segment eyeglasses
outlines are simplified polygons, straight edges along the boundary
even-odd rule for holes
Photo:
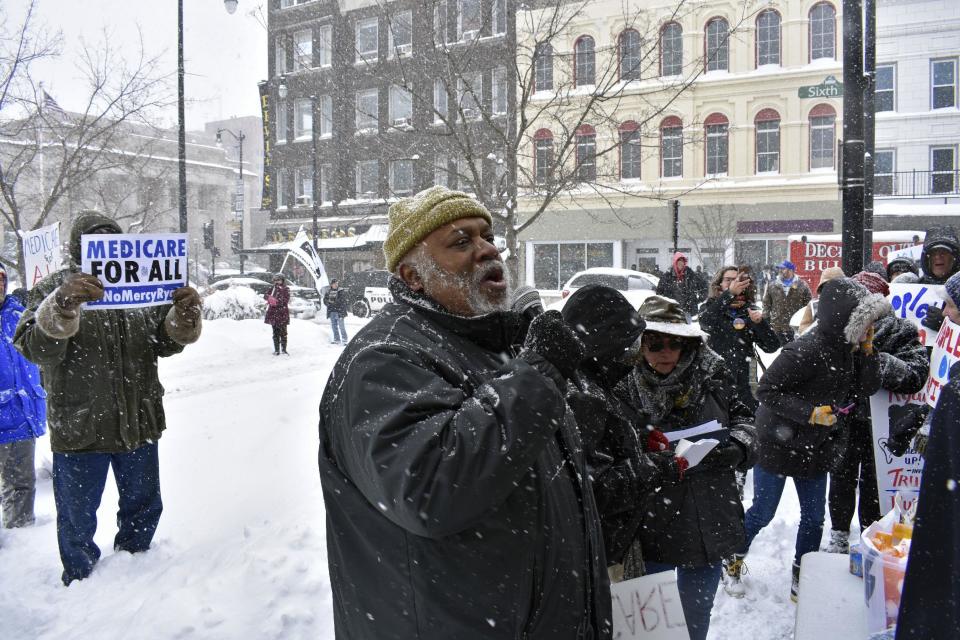
[[[674,351],[680,351],[686,346],[686,340],[679,338],[647,338],[644,342],[648,350],[655,353],[660,351],[665,348]]]

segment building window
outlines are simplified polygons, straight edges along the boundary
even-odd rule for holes
[[[705,172],[707,176],[725,176],[728,172],[728,162],[729,146],[728,135],[729,125],[728,120],[723,114],[713,113],[705,121],[705,127],[706,145]]]
[[[459,0],[458,27],[458,32],[461,40],[469,40],[478,38],[482,24],[481,0]]]
[[[776,10],[765,10],[758,16],[756,27],[757,36],[756,47],[756,66],[771,65],[780,65],[781,35],[781,16]]]
[[[491,102],[493,115],[507,114],[508,98],[507,70],[502,67],[497,67],[491,73]]]
[[[493,30],[494,35],[498,35],[505,34],[507,30],[507,21],[506,0],[493,0],[492,8],[493,14],[492,16]]]
[[[448,163],[449,161],[448,157],[444,155],[437,155],[434,160],[434,185],[449,187],[450,183],[450,175]]]
[[[287,142],[288,113],[287,102],[283,101],[278,101],[277,106],[275,129],[276,140],[279,145]]]
[[[809,118],[810,138],[810,164],[811,170],[827,168],[834,169],[835,131],[836,114],[834,108],[829,105],[822,104],[815,107],[811,110]]]
[[[436,46],[448,43],[448,23],[447,0],[437,0],[434,10],[434,42]]]
[[[357,131],[363,131],[376,130],[378,127],[379,115],[379,98],[377,88],[357,92],[356,97],[356,127]]]
[[[355,34],[356,40],[356,63],[364,62],[371,63],[377,61],[378,53],[379,28],[378,19],[376,17],[356,22]]]
[[[575,141],[576,145],[576,160],[577,180],[580,182],[592,182],[596,181],[597,174],[596,169],[596,133],[594,128],[588,124],[584,124],[578,128]]]
[[[318,62],[320,67],[329,67],[332,63],[332,25],[324,25],[318,28],[319,60]]]
[[[877,65],[875,79],[875,112],[896,111],[895,90],[895,65],[891,64]]]
[[[876,150],[874,156],[874,191],[875,195],[895,195],[895,150]]]
[[[810,50],[810,59],[815,60],[823,58],[835,59],[836,30],[835,9],[831,4],[825,3],[816,4],[810,11],[809,16]]]
[[[284,169],[278,168],[276,172],[276,178],[275,191],[276,203],[278,208],[283,208],[288,206],[286,191],[287,186],[286,183],[286,173]]]
[[[320,203],[328,203],[332,201],[331,194],[329,188],[330,179],[332,176],[332,164],[323,164],[320,168]]]
[[[660,76],[677,76],[682,74],[683,58],[683,50],[682,27],[677,23],[671,22],[664,25],[660,34]]]
[[[403,11],[392,16],[389,26],[389,49],[388,54],[391,58],[396,55],[407,55],[411,52],[412,42],[412,11]]]
[[[281,0],[280,7],[281,9],[309,3],[315,0]]]
[[[481,116],[480,106],[482,97],[482,75],[479,73],[467,73],[458,79],[459,106],[465,119],[478,118]]]
[[[393,195],[408,195],[413,192],[414,174],[414,161],[410,158],[391,161],[389,169],[390,188]]]
[[[576,42],[574,47],[575,67],[575,85],[580,86],[591,85],[595,84],[595,50],[594,39],[589,36],[581,36]]]
[[[295,201],[297,205],[306,206],[312,205],[313,191],[312,173],[310,167],[301,167],[295,169]]]
[[[534,164],[535,185],[544,185],[548,183],[552,175],[553,153],[553,137],[551,132],[547,129],[540,129],[535,133],[534,140],[535,151]]]
[[[640,69],[641,61],[641,38],[639,33],[631,28],[621,33],[619,39],[619,51],[620,77],[621,81],[639,80],[641,75]]]
[[[937,194],[955,192],[957,187],[956,182],[957,175],[956,160],[956,146],[947,146],[931,148],[931,157],[930,161],[931,171],[931,193]]]
[[[536,46],[535,55],[534,91],[551,91],[553,88],[553,52],[551,43],[541,43]]]
[[[286,73],[288,69],[287,64],[287,51],[285,45],[284,45],[282,36],[278,36],[276,41],[275,50],[275,75],[280,75]]]
[[[434,82],[434,115],[433,119],[434,123],[442,123],[449,117],[448,104],[448,92],[444,80],[437,78]]]
[[[308,30],[302,30],[294,33],[293,39],[294,49],[293,70],[296,71],[313,67],[313,54],[312,31]]]
[[[724,70],[728,70],[729,52],[729,29],[727,21],[723,18],[714,18],[707,23],[706,30],[706,60],[705,67],[706,71]]]
[[[682,122],[678,117],[672,116],[664,119],[660,128],[661,176],[665,178],[682,177],[682,149],[683,143]]]
[[[756,141],[756,170],[757,174],[770,173],[777,173],[779,169],[780,143],[780,115],[772,109],[764,109],[755,117]]]
[[[389,105],[391,122],[394,127],[405,127],[410,126],[412,119],[412,95],[407,89],[395,85],[391,85],[389,94],[390,100]]]
[[[294,130],[296,140],[310,139],[312,136],[312,106],[310,98],[302,98],[296,100],[294,104],[295,111]]]
[[[641,146],[640,131],[636,122],[628,121],[619,126],[620,146],[620,180],[641,178]]]
[[[319,98],[319,103],[318,105],[320,118],[319,137],[328,137],[332,135],[333,122],[332,111],[332,100],[330,96],[324,95]]]
[[[957,103],[957,60],[953,59],[931,60],[931,84],[932,88],[931,105],[932,109],[955,107]]]
[[[457,171],[458,189],[466,193],[475,194],[480,190],[476,188],[482,185],[482,163],[475,163],[462,156],[457,159]],[[473,173],[475,168],[476,174]]]
[[[356,194],[358,198],[369,198],[376,197],[378,189],[379,173],[379,164],[377,160],[357,161],[356,174]]]
[[[572,243],[533,243],[533,262],[534,286],[539,289],[559,290],[574,274],[588,268],[613,266],[614,252],[614,244],[609,242],[586,243],[576,242]]]

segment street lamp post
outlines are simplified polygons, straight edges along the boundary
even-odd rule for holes
[[[310,95],[311,107],[311,134],[312,148],[311,152],[312,158],[312,194],[311,198],[312,210],[312,225],[313,243],[314,253],[318,248],[318,195],[322,195],[320,193],[317,168],[317,95]]]
[[[244,210],[245,204],[244,199],[243,162],[243,145],[246,137],[241,128],[238,134],[228,129],[223,128],[219,128],[216,133],[216,140],[218,145],[222,145],[222,133],[226,132],[237,141],[239,150],[238,173],[236,188],[234,209],[235,213],[235,217],[239,218],[240,226],[239,246],[240,274],[244,274],[244,266],[245,256],[242,251],[244,246],[244,235],[243,231],[244,219]]]
[[[178,83],[178,169],[179,191],[178,203],[179,223],[179,231],[186,234],[188,230],[187,197],[186,158],[184,81],[185,74],[184,65],[184,23],[183,0],[178,0],[178,68],[177,73]],[[224,7],[230,15],[237,10],[238,0],[224,0]]]

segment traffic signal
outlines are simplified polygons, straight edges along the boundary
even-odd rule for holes
[[[213,249],[215,244],[214,239],[214,225],[213,221],[203,223],[203,235],[204,249],[208,250]]]
[[[231,248],[233,253],[240,253],[242,250],[242,231],[236,230],[231,233]]]

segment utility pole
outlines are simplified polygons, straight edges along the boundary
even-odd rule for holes
[[[183,0],[178,0],[178,96],[178,170],[179,192],[178,199],[179,221],[179,233],[188,233],[187,197],[186,153],[185,130],[184,67],[184,25]]]
[[[868,264],[873,258],[874,177],[875,147],[875,95],[876,73],[876,0],[864,0],[864,92],[863,105],[864,115],[863,128],[865,148],[864,161],[864,202],[863,265]]]
[[[842,203],[842,268],[847,275],[852,275],[862,270],[864,251],[864,154],[863,55],[863,27],[862,0],[843,0],[843,79],[844,83],[843,112]]]
[[[672,226],[673,254],[677,253],[679,250],[679,200],[670,200],[670,206],[672,214]]]

